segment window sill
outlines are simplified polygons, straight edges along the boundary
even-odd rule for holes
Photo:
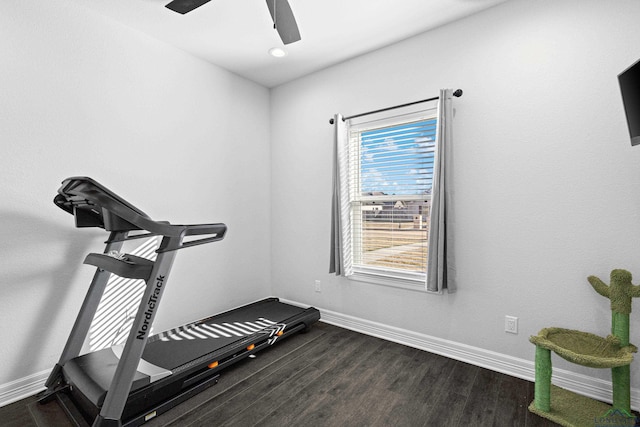
[[[354,273],[346,277],[350,280],[376,285],[384,286],[408,290],[424,293],[427,293],[425,286],[425,278],[423,274],[413,274],[401,273],[395,274],[391,272],[385,271],[384,272],[371,269],[354,269]]]

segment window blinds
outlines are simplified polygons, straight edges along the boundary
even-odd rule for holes
[[[423,277],[426,270],[429,209],[433,176],[436,117],[424,115],[420,118],[377,121],[349,126],[348,159],[352,244],[352,260],[354,268],[362,272],[389,274],[415,274]]]

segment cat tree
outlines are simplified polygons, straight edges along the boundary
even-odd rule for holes
[[[599,419],[603,422],[615,421],[616,425],[635,425],[635,417],[631,415],[630,400],[630,364],[638,348],[629,343],[629,316],[631,312],[632,298],[640,296],[640,286],[631,285],[632,276],[627,270],[612,270],[609,286],[593,275],[587,278],[594,290],[611,301],[612,321],[611,335],[604,337],[581,331],[553,327],[542,329],[537,336],[531,336],[530,341],[536,345],[535,366],[535,397],[528,410],[563,426],[571,427],[586,426],[593,427]],[[551,385],[552,370],[551,357],[552,351],[572,363],[594,368],[610,368],[612,373],[613,396],[611,405],[588,398]]]

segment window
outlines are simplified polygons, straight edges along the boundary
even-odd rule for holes
[[[427,265],[429,215],[434,163],[434,149],[437,119],[435,110],[359,123],[348,123],[347,128],[348,139],[347,182],[348,188],[349,228],[343,235],[351,241],[344,244],[352,278],[379,281],[390,284],[423,289]]]

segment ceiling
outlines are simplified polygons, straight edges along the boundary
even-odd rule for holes
[[[507,0],[289,0],[302,37],[301,41],[284,46],[275,30],[265,0],[214,0],[182,16],[164,7],[170,0],[92,0],[80,2],[86,7],[179,48],[205,60],[267,87],[273,87],[315,71],[391,44],[428,30],[489,8]],[[271,47],[284,47],[288,54],[282,58],[274,58],[267,53]]]

